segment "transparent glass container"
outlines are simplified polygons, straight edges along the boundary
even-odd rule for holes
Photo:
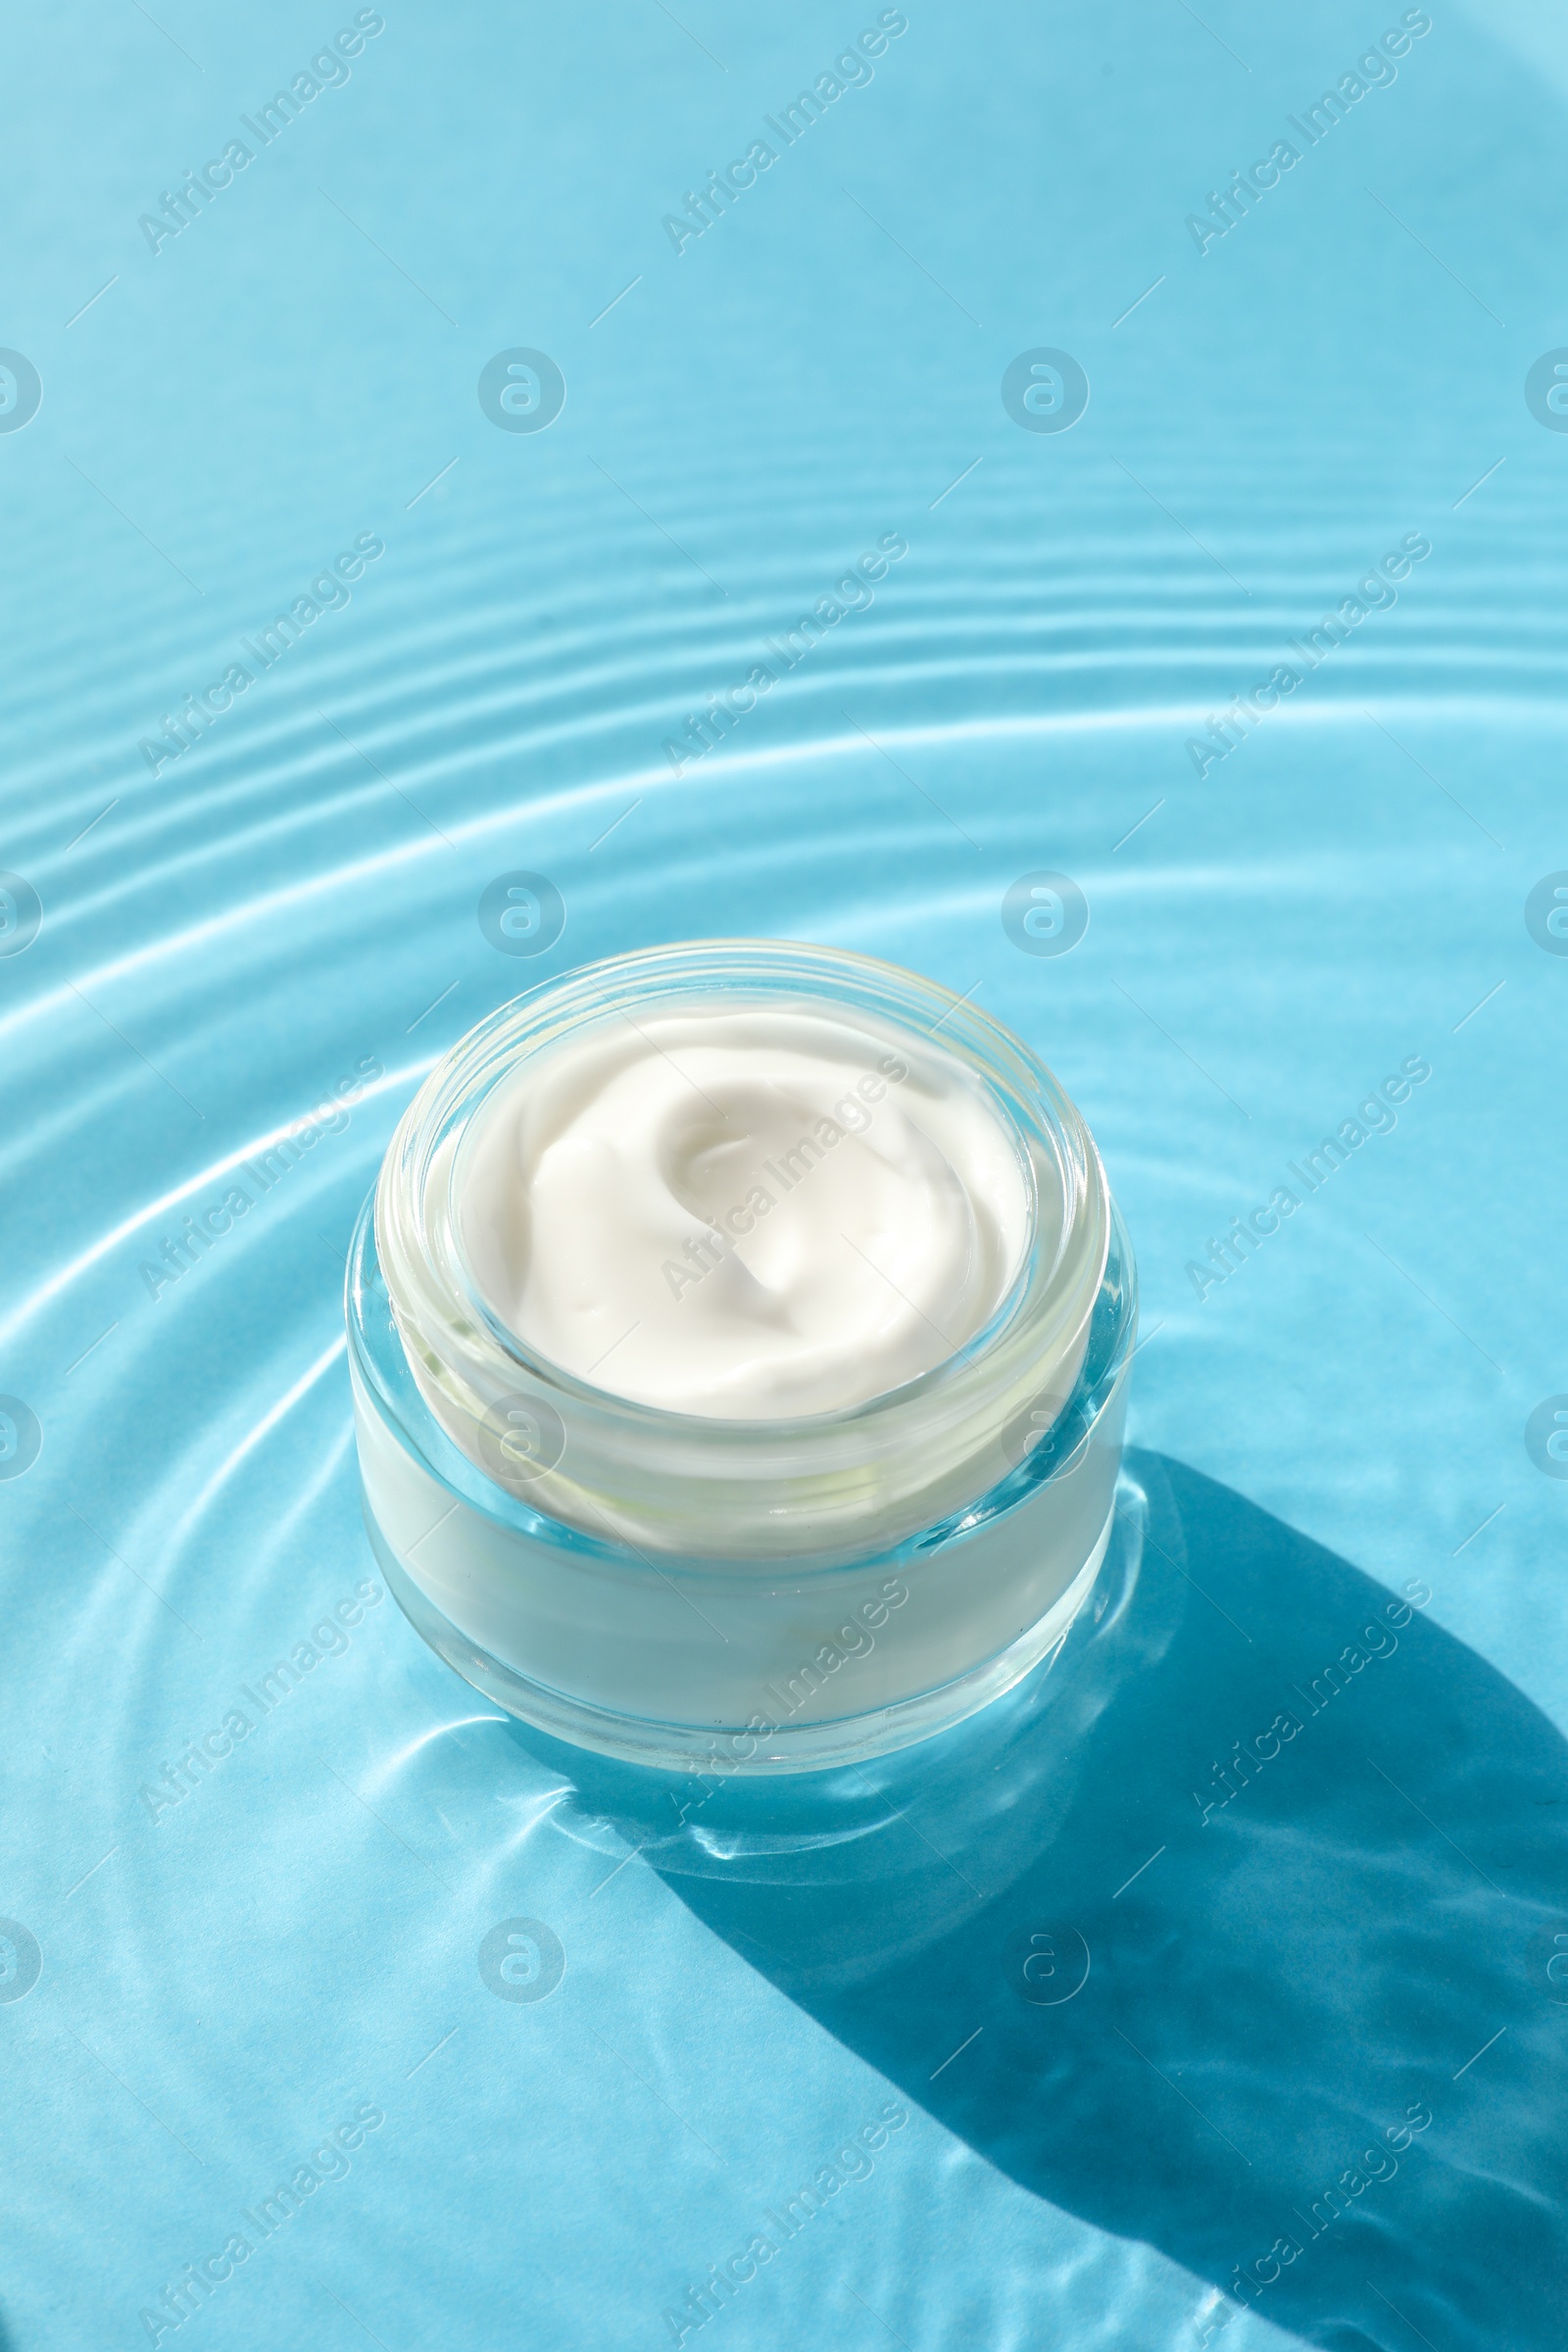
[[[935,983],[863,956],[791,944],[719,941],[646,951],[564,975],[497,1011],[457,1044],[426,1080],[396,1130],[350,1251],[347,1319],[366,1520],[381,1569],[415,1627],[463,1676],[514,1714],[580,1746],[664,1768],[756,1773],[817,1769],[911,1742],[973,1713],[1054,1652],[1093,1585],[1110,1534],[1137,1308],[1132,1256],[1087,1124],[1052,1076],[1016,1038]],[[532,1352],[497,1318],[466,1260],[459,1210],[476,1118],[496,1088],[595,1023],[647,1019],[675,1004],[830,1014],[873,1056],[891,1050],[977,1091],[1011,1142],[1028,1200],[1028,1244],[1007,1294],[976,1336],[925,1373],[849,1409],[796,1418],[737,1421],[669,1411],[598,1389]]]

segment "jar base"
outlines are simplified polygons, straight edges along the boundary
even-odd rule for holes
[[[527,1678],[475,1644],[438,1609],[403,1566],[362,1493],[366,1529],[377,1563],[401,1608],[425,1642],[469,1684],[512,1715],[562,1741],[655,1770],[723,1776],[802,1773],[841,1767],[903,1748],[953,1728],[1009,1690],[1059,1647],[1095,1585],[1109,1544],[1115,1517],[1114,1502],[1083,1565],[1047,1612],[1004,1650],[954,1681],[867,1713],[776,1728],[764,1736],[742,1727],[687,1725],[647,1720],[603,1709]],[[748,1740],[754,1752],[744,1756],[737,1751]]]

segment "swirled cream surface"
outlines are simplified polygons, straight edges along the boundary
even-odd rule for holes
[[[945,1359],[980,1332],[1007,1295],[1029,1245],[1034,1194],[1021,1149],[996,1107],[941,1042],[809,1004],[750,1008],[681,999],[632,1017],[619,1013],[532,1058],[491,1094],[452,1166],[459,1233],[473,1282],[494,1314],[529,1350],[597,1388],[672,1411],[727,1419],[765,1419],[839,1411],[897,1388]]]

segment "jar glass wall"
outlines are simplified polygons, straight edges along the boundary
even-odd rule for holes
[[[1091,1135],[1071,1102],[1018,1040],[933,983],[857,956],[771,943],[718,942],[644,952],[564,976],[481,1022],[432,1072],[398,1127],[351,1251],[347,1310],[366,1517],[381,1567],[411,1619],[442,1656],[509,1710],[570,1741],[649,1764],[751,1772],[818,1768],[922,1738],[983,1705],[1053,1651],[1092,1585],[1109,1534],[1137,1308],[1131,1256]],[[849,1037],[974,1090],[1010,1142],[1029,1209],[1022,1256],[998,1307],[966,1343],[899,1387],[838,1411],[759,1421],[670,1411],[570,1375],[519,1342],[473,1272],[463,1217],[464,1184],[488,1104],[565,1045],[618,1021],[646,1027],[673,1004],[830,1019]]]

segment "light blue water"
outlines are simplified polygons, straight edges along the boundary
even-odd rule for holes
[[[655,2346],[709,2271],[771,2230],[780,2248],[699,2333],[737,2346],[1199,2347],[1243,2286],[1225,2345],[1552,2345],[1563,2261],[1568,1639],[1563,1626],[1561,1082],[1568,963],[1546,919],[1567,861],[1561,627],[1568,440],[1533,365],[1561,348],[1568,48],[1544,5],[1453,2],[1314,144],[1289,126],[1403,15],[1326,1],[1291,24],[1233,0],[1077,9],[923,7],[792,145],[763,125],[878,17],[807,4],[767,28],[701,0],[527,14],[400,8],[266,146],[241,124],[355,17],[157,3],[80,24],[48,8],[6,27],[0,483],[9,600],[0,1003],[7,1224],[0,1342],[6,1712],[0,1728],[0,2137],[8,2182],[0,2323],[9,2345]],[[498,1722],[364,1583],[339,1301],[346,1238],[398,1112],[430,1060],[493,1004],[578,959],[711,932],[825,940],[918,965],[1014,1025],[1055,1067],[1098,1132],[1140,1256],[1146,1338],[1133,1389],[1151,1543],[1118,1558],[1058,1677],[951,1742],[788,1801],[628,1783]],[[1431,549],[1222,760],[1186,749],[1408,535]],[[1039,349],[1070,354],[1090,391],[1070,430],[1028,430],[1003,403],[1004,372]],[[481,370],[517,349],[548,355],[565,402],[544,430],[504,430],[479,402]],[[1090,915],[1069,953],[1024,953],[1002,922],[1011,885],[1065,874]],[[560,892],[562,936],[531,959],[494,946],[479,901],[522,872]],[[679,253],[661,217],[759,138],[778,159]],[[138,218],[235,138],[253,160],[156,254]],[[891,2101],[907,2117],[789,2238],[773,2214]],[[1300,159],[1201,253],[1185,218],[1283,139]],[[902,553],[794,664],[769,649],[879,545]],[[1430,1069],[1314,1189],[1290,1170],[1409,1067]],[[679,776],[663,746],[762,663],[776,681]],[[1301,1204],[1219,1283],[1186,1269],[1282,1187]],[[139,748],[234,663],[251,681],[177,758]],[[349,578],[270,667],[248,649],[342,554]],[[176,1280],[142,1273],[238,1183],[249,1205]],[[1017,1997],[1034,1934],[1076,1990],[1054,2005]],[[175,1804],[142,1794],[205,1734],[213,1766]],[[188,2316],[140,2315],[233,2236]],[[293,1126],[301,1153],[267,1191],[240,1168]],[[507,1979],[486,1937],[542,1922]],[[257,2202],[292,2178],[299,2209],[262,2234]],[[266,1710],[248,1694],[291,1654],[298,1684]]]

